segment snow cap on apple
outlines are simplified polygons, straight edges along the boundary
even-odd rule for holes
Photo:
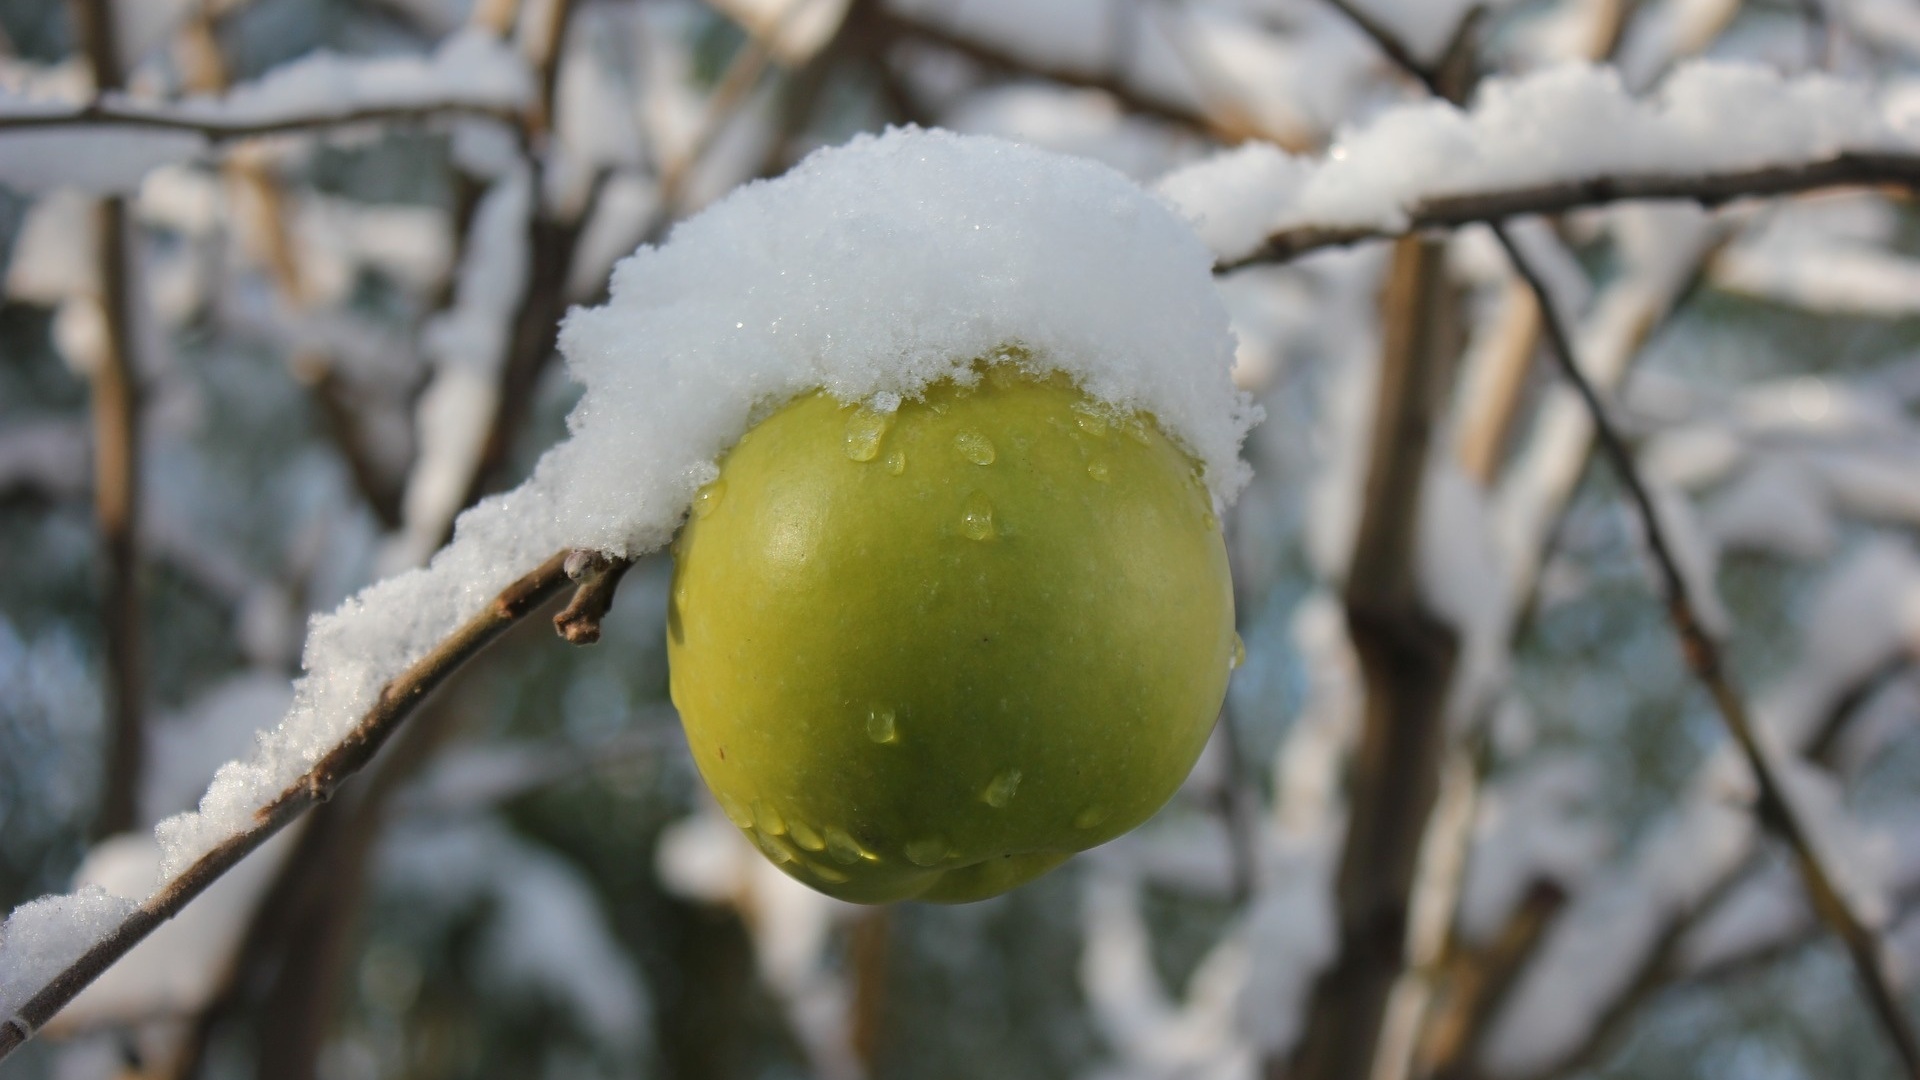
[[[1105,166],[993,140],[903,129],[813,155],[786,176],[739,191],[617,267],[608,305],[569,317],[561,345],[587,390],[560,458],[603,463],[574,470],[571,513],[632,529],[634,507],[659,500],[640,531],[599,536],[594,546],[626,551],[656,547],[692,508],[677,541],[668,633],[672,688],[697,765],[727,815],[783,871],[849,901],[971,900],[999,893],[1141,823],[1171,797],[1205,744],[1235,656],[1231,587],[1216,513],[1246,478],[1237,450],[1256,411],[1230,381],[1233,344],[1206,250],[1172,209]]]

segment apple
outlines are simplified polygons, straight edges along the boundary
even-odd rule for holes
[[[999,894],[1141,824],[1171,797],[1198,757],[1218,712],[1237,649],[1226,548],[1196,463],[1144,414],[1123,414],[1083,394],[1069,380],[1000,362],[974,369],[971,385],[942,381],[887,414],[819,392],[792,401],[754,426],[722,460],[718,478],[700,492],[677,541],[667,629],[671,687],[698,769],[729,818],[783,871],[832,897],[871,904],[912,898],[959,903]]]

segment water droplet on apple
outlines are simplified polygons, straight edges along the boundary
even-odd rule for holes
[[[739,828],[744,829],[751,827],[753,823],[753,818],[751,812],[737,797],[724,793],[718,793],[717,798],[723,811],[729,820]]]
[[[992,505],[983,493],[975,492],[968,496],[963,507],[962,520],[962,529],[968,537],[977,540],[987,540],[993,538],[995,534]]]
[[[1141,445],[1150,445],[1150,439],[1148,429],[1145,422],[1139,416],[1129,417],[1124,426],[1124,430],[1128,438]]]
[[[883,439],[892,421],[892,417],[863,406],[854,411],[847,424],[844,445],[848,457],[857,462],[871,461],[877,456]]]
[[[1106,808],[1098,806],[1089,806],[1078,813],[1074,819],[1073,825],[1078,829],[1090,829],[1102,823],[1108,816],[1109,812]]]
[[[796,855],[776,838],[756,829],[749,833],[759,848],[772,860],[777,864],[782,864],[796,861]]]
[[[850,880],[848,875],[825,865],[812,863],[804,863],[805,868],[814,876],[830,884],[841,884]]]
[[[1104,438],[1108,432],[1108,422],[1104,416],[1084,405],[1074,405],[1074,409],[1076,426],[1087,435],[1097,438]]]
[[[771,836],[783,836],[788,830],[787,823],[770,802],[756,798],[752,805],[755,828]]]
[[[954,438],[954,445],[964,458],[977,465],[984,466],[992,464],[996,459],[996,451],[994,445],[985,435],[969,429],[960,431]]]
[[[825,842],[821,835],[803,820],[796,818],[788,822],[791,839],[801,848],[810,852],[819,852],[825,849]]]
[[[1229,670],[1236,670],[1246,662],[1247,654],[1243,639],[1236,632],[1233,639],[1233,651],[1230,659]]]
[[[725,480],[716,480],[698,491],[693,501],[693,513],[696,518],[706,518],[716,509],[724,497],[726,488]]]
[[[1105,462],[1096,460],[1088,464],[1087,469],[1088,475],[1097,482],[1105,483],[1109,481],[1110,476],[1109,467]]]
[[[982,794],[981,798],[988,806],[998,809],[1006,807],[1013,798],[1022,777],[1021,769],[1009,768],[996,775]]]
[[[867,733],[871,740],[880,744],[891,744],[897,742],[897,730],[895,712],[887,709],[870,710],[866,725]]]
[[[945,837],[933,836],[910,842],[905,847],[905,854],[910,862],[919,867],[933,867],[950,855],[951,847]]]
[[[847,865],[853,865],[863,860],[878,861],[878,856],[867,850],[845,830],[835,826],[827,826],[824,831],[826,851],[835,861]]]
[[[896,449],[889,452],[884,459],[884,464],[889,474],[897,476],[902,474],[906,466],[906,457],[903,450]]]

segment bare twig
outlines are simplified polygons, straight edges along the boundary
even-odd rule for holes
[[[567,220],[556,216],[543,199],[546,145],[556,89],[556,75],[574,7],[572,0],[551,0],[532,63],[541,92],[523,119],[521,131],[528,163],[531,207],[527,222],[528,263],[526,282],[513,315],[492,416],[460,503],[468,507],[499,486],[515,441],[532,411],[534,392],[554,353],[559,321],[566,307],[566,285],[578,242],[604,188],[605,174],[597,176],[577,214]],[[451,536],[452,520],[446,521],[446,536]]]
[[[1551,353],[1560,371],[1580,395],[1594,423],[1598,447],[1613,468],[1640,519],[1664,590],[1669,617],[1681,641],[1684,660],[1712,699],[1756,780],[1758,818],[1789,844],[1815,910],[1846,946],[1865,992],[1907,1074],[1920,1078],[1920,1045],[1898,995],[1880,943],[1839,890],[1795,804],[1786,793],[1776,767],[1721,656],[1719,645],[1703,626],[1668,536],[1632,455],[1595,390],[1575,361],[1569,337],[1541,278],[1502,225],[1495,224],[1494,232],[1515,268],[1535,293]]]
[[[752,100],[751,94],[774,57],[774,46],[795,14],[806,5],[797,1],[788,5],[764,33],[751,35],[734,54],[706,102],[702,119],[690,142],[661,166],[657,182],[656,209],[642,236],[641,243],[657,243],[682,211],[687,187],[697,166],[720,136]],[[836,32],[836,38],[859,13],[864,19],[871,16],[849,10]],[[834,42],[823,46],[823,53],[832,53]]]
[[[1104,92],[1126,111],[1191,128],[1231,145],[1255,136],[1296,151],[1306,149],[1302,139],[1288,133],[1249,129],[1246,124],[1229,118],[1209,115],[1188,103],[1162,96],[1133,84],[1121,73],[1085,70],[1040,62],[996,44],[891,10],[881,10],[876,17],[889,38],[934,46],[966,57],[990,69],[1038,77],[1061,85]]]
[[[597,553],[577,553],[580,557],[572,561],[567,568],[570,578],[579,582],[572,599],[553,621],[557,633],[571,644],[584,645],[597,643],[601,634],[601,620],[610,609],[620,581],[633,564],[632,560],[624,558],[610,559]]]
[[[564,568],[570,552],[561,551],[502,591],[494,600],[383,688],[380,696],[355,727],[303,775],[256,812],[251,826],[225,839],[168,882],[121,923],[69,965],[21,1007],[16,1015],[0,1022],[0,1059],[13,1051],[110,966],[265,841],[309,809],[329,799],[342,782],[365,766],[435,688],[468,660],[570,583]]]
[[[401,526],[403,489],[399,478],[377,460],[372,450],[360,409],[351,397],[334,363],[322,354],[309,353],[294,357],[291,367],[297,380],[306,386],[321,415],[326,431],[344,461],[357,489],[382,526],[390,530]]]
[[[1920,154],[1846,151],[1824,159],[1703,173],[1660,173],[1609,175],[1559,180],[1504,189],[1429,196],[1406,208],[1403,227],[1300,225],[1271,234],[1259,249],[1247,256],[1221,263],[1216,271],[1225,272],[1256,264],[1287,261],[1314,250],[1436,228],[1446,229],[1528,215],[1553,214],[1631,200],[1687,200],[1713,207],[1738,198],[1796,194],[1837,187],[1895,186],[1920,191]]]
[[[1568,898],[1566,892],[1554,882],[1544,880],[1534,883],[1492,942],[1483,948],[1451,956],[1447,964],[1447,1008],[1438,1013],[1443,1019],[1423,1030],[1418,1074],[1440,1080],[1469,1080],[1493,1005],[1501,1001]]]
[[[1419,59],[1396,33],[1369,13],[1357,7],[1348,0],[1325,0],[1327,5],[1337,10],[1370,38],[1394,65],[1423,84],[1435,96],[1446,98],[1436,73]]]

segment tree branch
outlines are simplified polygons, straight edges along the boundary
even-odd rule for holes
[[[99,128],[132,127],[198,134],[215,143],[372,123],[416,123],[463,116],[513,123],[516,119],[510,110],[469,102],[451,101],[420,105],[369,106],[335,113],[302,113],[266,119],[244,120],[197,114],[193,111],[135,105],[110,95],[67,110],[0,114],[0,132],[55,128]]]
[[[1494,939],[1482,948],[1456,953],[1446,961],[1447,1008],[1438,1011],[1438,1019],[1421,1031],[1417,1075],[1443,1080],[1470,1080],[1491,1013],[1518,977],[1535,948],[1569,899],[1565,891],[1551,880],[1535,881]]]
[[[1852,909],[1818,851],[1809,828],[1785,790],[1775,764],[1722,660],[1718,642],[1705,630],[1679,567],[1679,562],[1635,462],[1599,396],[1574,359],[1569,337],[1540,276],[1514,243],[1503,224],[1494,225],[1495,234],[1515,268],[1536,296],[1551,352],[1561,372],[1579,394],[1594,423],[1598,445],[1624,487],[1644,529],[1686,663],[1711,698],[1756,780],[1758,818],[1789,845],[1815,910],[1846,946],[1864,990],[1907,1074],[1920,1079],[1920,1043],[1904,1011],[1879,941]]]
[[[1744,197],[1796,194],[1829,188],[1891,185],[1920,191],[1920,153],[1846,151],[1825,159],[1695,174],[1626,174],[1556,180],[1504,189],[1428,196],[1406,208],[1403,223],[1393,227],[1374,225],[1297,225],[1274,232],[1255,253],[1217,265],[1216,272],[1226,272],[1252,265],[1287,261],[1321,248],[1391,237],[1432,228],[1456,228],[1470,224],[1496,222],[1510,217],[1558,213],[1632,200],[1687,200],[1711,207]]]
[[[94,510],[100,546],[97,568],[100,585],[106,680],[105,694],[109,723],[100,810],[92,832],[97,837],[125,831],[134,825],[144,753],[142,611],[138,585],[140,562],[138,538],[140,395],[133,357],[133,285],[128,247],[132,225],[125,200],[108,197],[94,208],[94,261],[99,283],[98,301],[105,330],[103,346],[88,369],[93,440]],[[104,0],[74,0],[72,8],[83,51],[98,91],[117,91],[122,81],[112,6]]]
[[[355,727],[306,773],[257,811],[250,827],[226,839],[169,881],[121,923],[69,965],[21,1007],[17,1015],[0,1022],[0,1060],[23,1043],[100,974],[265,841],[310,808],[329,799],[342,782],[368,764],[383,745],[417,709],[421,702],[461,665],[570,584],[564,568],[570,552],[561,551],[502,591],[495,599],[382,689],[380,696]]]
[[[1410,903],[1421,846],[1439,782],[1446,695],[1458,650],[1457,633],[1431,613],[1421,597],[1415,569],[1422,492],[1436,419],[1448,400],[1458,346],[1457,303],[1445,280],[1444,247],[1434,241],[1406,238],[1397,246],[1384,302],[1386,325],[1362,515],[1345,587],[1347,622],[1364,681],[1364,714],[1349,773],[1350,817],[1335,883],[1340,942],[1334,963],[1318,977],[1308,1002],[1303,1038],[1290,1061],[1269,1061],[1268,1075],[1296,1080],[1360,1080],[1370,1075],[1390,991],[1406,965]]]
[[[1097,90],[1105,93],[1126,111],[1192,128],[1230,145],[1255,137],[1297,150],[1303,148],[1302,139],[1281,133],[1250,129],[1248,124],[1210,115],[1189,104],[1152,93],[1130,84],[1123,74],[1075,69],[1032,60],[1002,46],[882,7],[874,19],[888,37],[922,43],[962,55],[990,69],[1027,75],[1075,88]]]

